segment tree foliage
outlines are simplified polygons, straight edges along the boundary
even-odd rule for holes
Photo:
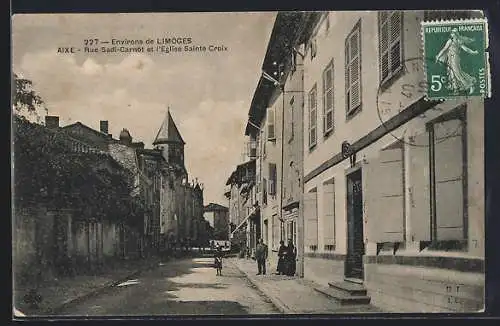
[[[41,97],[33,88],[33,82],[28,79],[20,77],[18,74],[14,73],[13,79],[14,91],[12,102],[14,109],[14,114],[18,114],[26,113],[30,115],[34,115],[38,121],[41,118],[38,113],[41,109],[47,113],[47,108],[45,107],[45,103]]]

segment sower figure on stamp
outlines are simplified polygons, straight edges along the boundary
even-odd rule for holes
[[[268,252],[268,250],[267,245],[264,244],[262,239],[259,239],[256,249],[255,253],[255,257],[257,261],[258,267],[258,271],[257,275],[265,275],[266,273],[266,263]]]
[[[450,37],[435,58],[436,62],[440,62],[447,65],[448,84],[447,88],[455,93],[468,90],[470,94],[473,93],[476,80],[475,78],[464,71],[461,66],[461,50],[470,54],[478,54],[478,50],[473,50],[466,46],[467,43],[471,43],[473,39],[459,34],[457,28],[453,28],[450,34]]]
[[[280,246],[278,250],[278,258],[277,271],[276,271],[278,275],[284,275],[285,273],[285,257],[287,252],[287,248],[284,244],[284,242],[282,239],[280,242]]]

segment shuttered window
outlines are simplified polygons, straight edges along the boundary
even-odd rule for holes
[[[326,135],[333,131],[334,123],[334,97],[333,80],[334,76],[333,65],[333,60],[328,63],[328,64],[323,73],[323,129],[324,135]]]
[[[410,139],[409,154],[409,172],[410,176],[409,199],[409,207],[410,219],[409,223],[410,241],[430,241],[430,181],[429,134],[425,132]]]
[[[268,112],[267,122],[268,130],[267,134],[268,140],[275,140],[275,114],[274,109],[270,108],[267,112]]]
[[[263,179],[262,185],[263,187],[263,204],[266,205],[267,205],[267,181],[264,177]]]
[[[346,39],[345,44],[345,74],[346,96],[346,110],[349,117],[361,104],[361,32],[360,34],[361,26],[361,21],[359,21]]]
[[[334,189],[335,185],[333,180],[323,183],[323,216],[324,214],[323,227],[324,250],[330,251],[335,249],[335,193]]]
[[[365,200],[365,222],[367,226],[366,236],[368,241],[377,243],[386,242],[403,242],[405,233],[404,194],[403,150],[401,146],[380,151],[379,156],[370,160],[365,169],[365,187],[366,191]]]
[[[277,173],[276,164],[272,163],[269,163],[269,195],[274,196],[276,195],[276,189],[277,177]]]
[[[316,145],[317,141],[317,88],[316,84],[315,84],[309,93],[308,99],[309,99],[309,135],[309,148],[310,148]]]
[[[403,44],[402,40],[403,22],[403,16],[401,11],[382,11],[378,13],[379,49],[379,63],[380,83],[383,84],[400,71],[403,65]]]
[[[314,250],[317,248],[318,240],[318,226],[317,203],[317,193],[316,188],[315,190],[304,194],[304,205],[305,239],[305,248],[310,250]]]
[[[464,170],[463,163],[464,161],[462,120],[455,119],[435,124],[433,130],[434,186],[434,205],[435,209],[434,214],[434,236],[436,241],[449,240],[462,240],[466,239],[464,224],[465,219],[464,202]]]

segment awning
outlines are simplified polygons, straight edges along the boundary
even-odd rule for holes
[[[249,219],[259,211],[259,207],[255,207],[235,229],[231,232],[231,236],[243,226],[248,220]]]

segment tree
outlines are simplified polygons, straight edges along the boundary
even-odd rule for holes
[[[19,115],[28,118],[34,118],[37,122],[41,122],[42,117],[40,115],[41,111],[42,112],[47,115],[48,111],[46,107],[45,108],[45,103],[41,97],[33,88],[33,82],[28,79],[20,77],[18,74],[14,73],[14,80],[13,84],[14,86],[12,103],[15,115]]]

